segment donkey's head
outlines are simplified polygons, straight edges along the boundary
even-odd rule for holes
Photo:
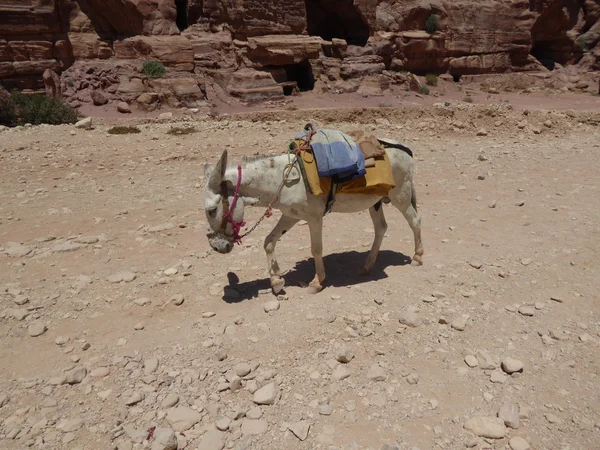
[[[204,168],[206,181],[205,190],[205,200],[204,207],[208,224],[208,230],[207,237],[212,248],[219,253],[225,254],[232,251],[239,229],[235,230],[234,223],[239,224],[243,223],[244,211],[244,200],[241,196],[235,199],[234,194],[234,190],[235,186],[229,181],[225,180],[225,174],[227,166],[227,151],[224,151],[220,159],[215,167],[207,163]]]

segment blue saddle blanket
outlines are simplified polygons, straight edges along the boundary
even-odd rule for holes
[[[356,142],[348,135],[340,131],[320,128],[313,136],[310,142],[316,162],[319,176],[324,177],[332,177],[337,183],[341,183],[355,179],[366,174],[364,155]],[[294,138],[305,140],[308,132],[304,130]]]

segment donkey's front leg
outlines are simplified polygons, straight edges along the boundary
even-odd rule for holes
[[[310,231],[311,245],[311,250],[315,263],[315,270],[316,272],[315,277],[309,286],[309,293],[314,294],[320,292],[323,288],[322,284],[326,277],[323,259],[322,230],[323,220],[324,218],[321,217],[311,220],[308,223]]]
[[[282,216],[277,224],[271,232],[266,238],[264,242],[264,248],[267,256],[267,260],[269,269],[270,281],[273,291],[276,295],[283,289],[285,282],[280,275],[280,269],[274,253],[276,244],[280,238],[296,224],[299,220],[286,216]]]

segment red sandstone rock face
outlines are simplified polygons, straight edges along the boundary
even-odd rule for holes
[[[44,70],[64,71],[77,62],[93,61],[120,66],[122,82],[109,84],[108,100],[132,100],[133,93],[150,92],[137,73],[143,59],[160,59],[176,78],[212,77],[227,92],[245,100],[277,97],[279,91],[312,88],[340,92],[357,91],[372,96],[401,79],[396,75],[403,70],[423,75],[429,72],[456,76],[513,71],[544,70],[558,64],[577,64],[587,70],[600,70],[600,0],[420,0],[396,2],[377,0],[290,0],[286,2],[259,0],[37,0],[0,0],[0,82],[7,87],[42,89]],[[438,17],[438,30],[431,34],[425,31],[425,23],[433,13]],[[72,93],[87,101],[89,93]],[[126,77],[122,72],[125,66],[132,68]]]

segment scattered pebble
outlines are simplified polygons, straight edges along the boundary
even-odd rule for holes
[[[37,337],[43,335],[47,330],[47,328],[45,324],[39,321],[38,321],[31,323],[28,327],[28,334],[32,337]]]
[[[273,300],[265,303],[264,303],[263,307],[265,312],[267,313],[279,310],[280,306],[280,302],[277,300]]]
[[[273,382],[257,390],[254,394],[253,398],[253,402],[259,405],[270,405],[274,404],[277,397],[279,393],[279,389],[277,385]]]
[[[531,448],[529,444],[524,438],[517,436],[513,437],[509,440],[509,445],[511,449],[512,450],[531,450]]]
[[[310,422],[306,420],[303,420],[289,425],[288,428],[300,441],[305,441],[308,436],[310,428]]]
[[[517,372],[522,372],[524,368],[524,363],[521,361],[508,357],[507,357],[502,360],[501,366],[504,371],[509,374],[511,374]]]
[[[477,436],[490,439],[502,439],[506,436],[507,430],[502,419],[495,417],[475,417],[467,420],[464,424],[464,428],[472,432]]]
[[[418,314],[411,310],[405,310],[401,315],[399,321],[403,324],[414,328],[419,327],[423,323],[421,319]]]

